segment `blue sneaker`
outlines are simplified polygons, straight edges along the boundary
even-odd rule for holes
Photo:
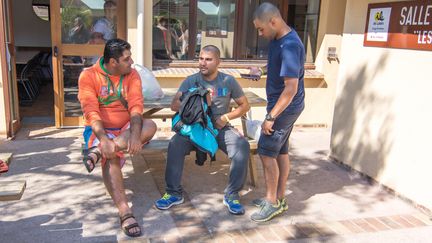
[[[233,199],[232,197],[225,195],[223,200],[223,204],[227,206],[230,213],[236,215],[241,215],[245,213],[244,207],[241,205],[238,199]]]
[[[160,200],[155,201],[155,205],[157,209],[164,210],[169,209],[171,206],[178,205],[184,202],[184,198],[182,197],[178,197],[165,193],[162,198],[158,199]]]

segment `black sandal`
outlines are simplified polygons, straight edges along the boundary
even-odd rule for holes
[[[99,148],[96,146],[92,146],[94,147],[89,148],[86,154],[84,155],[83,162],[88,172],[90,173],[94,170],[95,166],[100,160],[102,157],[101,153],[97,150]],[[94,158],[88,155],[92,154],[91,153],[96,155],[96,160],[94,160]],[[92,167],[89,166],[91,165],[87,162],[90,161],[92,165]]]
[[[120,217],[120,224],[123,231],[127,236],[132,237],[138,237],[142,235],[141,229],[137,222],[131,224],[124,227],[123,226],[124,221],[125,221],[128,219],[132,218],[136,220],[133,214],[129,213],[126,214]],[[129,231],[133,228],[139,228],[139,231],[135,232],[136,233],[132,233]]]

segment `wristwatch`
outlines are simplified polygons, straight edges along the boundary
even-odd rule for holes
[[[270,113],[266,114],[265,119],[265,120],[270,121],[275,121],[275,120],[274,116],[273,118]]]

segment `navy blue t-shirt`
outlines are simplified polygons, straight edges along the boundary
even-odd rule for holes
[[[305,95],[304,86],[304,71],[305,53],[304,46],[296,32],[293,30],[278,40],[272,40],[269,45],[268,60],[267,72],[266,91],[268,103],[267,106],[267,112],[270,112],[276,103],[285,87],[284,80],[285,77],[292,78],[298,78],[298,89],[296,94],[291,102],[284,112],[291,114],[300,113],[304,108],[304,99]]]

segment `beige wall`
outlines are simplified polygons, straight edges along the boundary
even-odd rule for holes
[[[429,155],[432,133],[432,115],[429,107],[432,103],[430,75],[430,60],[432,60],[432,51],[423,51],[368,47],[363,47],[363,34],[365,27],[368,3],[389,1],[369,1],[347,0],[343,38],[340,58],[341,62],[337,84],[337,97],[332,130],[331,149],[332,156],[359,171],[365,173],[400,194],[432,210],[432,190],[430,190],[432,165]]]
[[[218,47],[220,49],[221,53],[221,58],[231,58],[233,57],[234,37],[234,32],[230,32],[226,33],[228,34],[226,38],[207,37],[205,31],[202,31],[201,34],[201,47],[203,47],[207,45],[214,45]]]
[[[136,0],[131,0],[127,2],[127,41],[131,44],[132,48],[132,57],[135,62],[146,67],[151,70],[152,66],[152,8],[153,6],[152,1]],[[144,31],[143,30],[144,34],[140,33],[139,26],[138,22],[140,18],[143,18],[144,23],[143,27]],[[143,7],[143,16],[139,16],[141,7]],[[140,52],[144,52],[142,54],[142,59],[144,60],[140,61]]]
[[[340,66],[337,61],[333,61],[329,62],[327,59],[327,53],[328,47],[336,47],[338,55],[340,53],[343,28],[343,24],[346,0],[322,0],[321,3],[320,16],[318,32],[318,41],[317,45],[318,49],[317,57],[315,62],[316,70],[324,74],[325,80],[327,84],[327,88],[307,88],[306,90],[305,109],[296,124],[309,125],[314,125],[316,124],[330,126],[332,122],[335,98],[336,83],[338,71]]]

